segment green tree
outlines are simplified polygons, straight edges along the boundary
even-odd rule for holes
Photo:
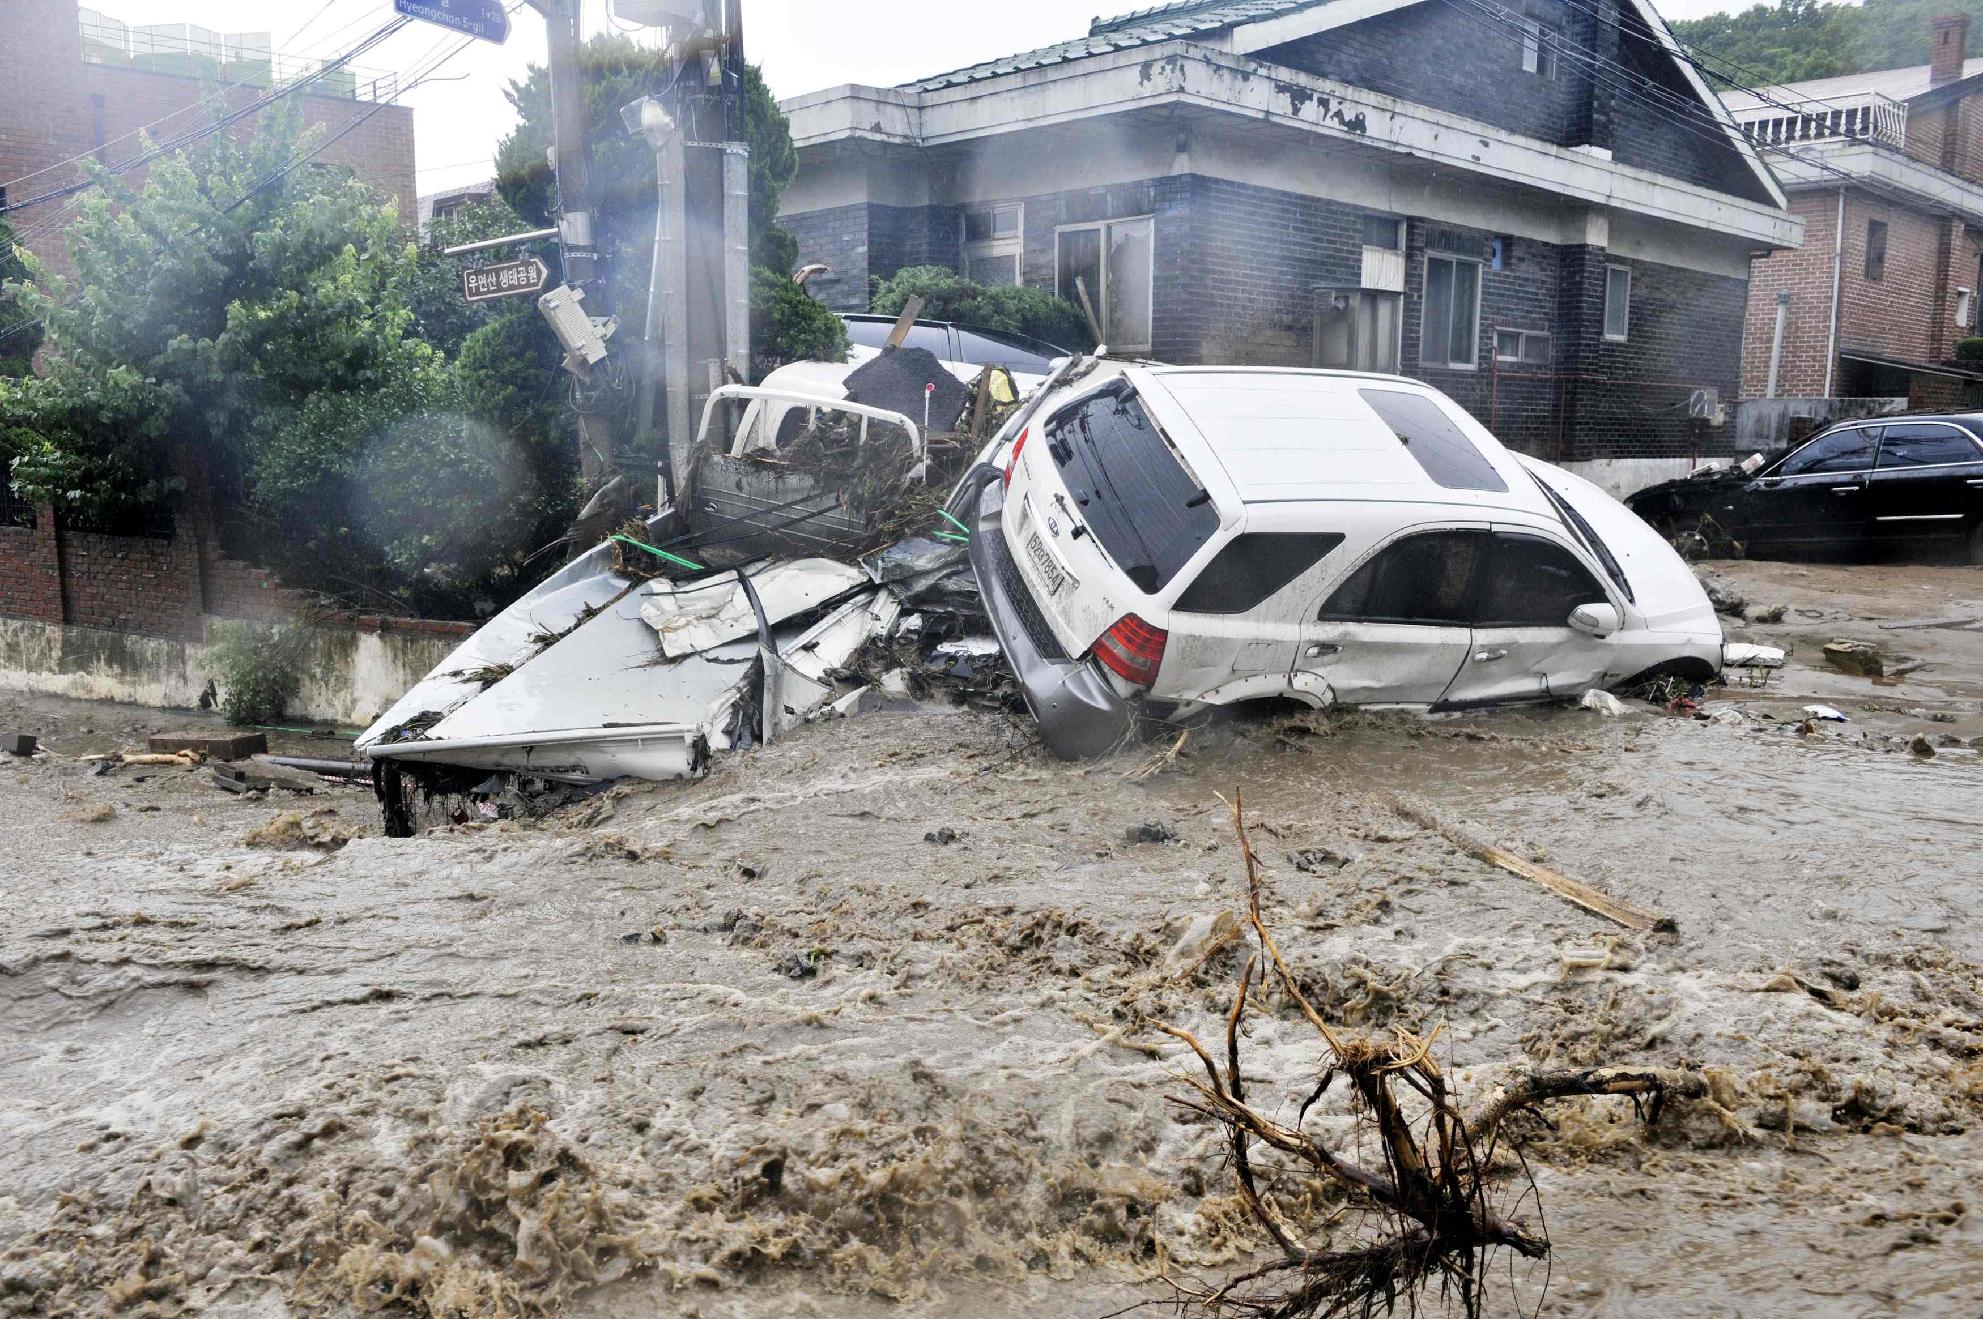
[[[388,602],[421,611],[469,611],[500,603],[536,530],[571,504],[556,458],[538,453],[535,435],[512,435],[472,411],[442,351],[417,337],[421,259],[390,205],[343,171],[289,168],[311,145],[291,108],[266,112],[246,141],[219,134],[184,156],[156,161],[141,192],[105,171],[69,234],[75,278],[60,280],[31,259],[23,309],[46,320],[50,348],[45,375],[0,390],[0,415],[18,493],[104,518],[167,503],[189,473],[208,473],[229,550],[277,568],[289,584],[374,606]]]
[[[667,78],[656,53],[618,33],[595,36],[584,48],[585,102],[596,212],[595,233],[622,337],[640,336],[651,269],[657,169],[651,146],[627,133],[618,111],[644,95],[665,93]],[[796,172],[797,160],[786,119],[755,67],[746,70],[744,93],[745,136],[750,148],[750,239],[753,259],[751,369],[759,374],[783,362],[812,357],[839,359],[848,351],[844,328],[834,314],[810,300],[789,278],[796,260],[797,242],[775,222],[780,197]],[[502,197],[530,226],[554,223],[553,176],[546,156],[553,140],[549,71],[535,66],[508,93],[522,120],[497,151],[498,185]]]
[[[1983,20],[1983,0],[1867,0],[1863,5],[1823,3],[1819,0],[1779,0],[1774,4],[1759,4],[1744,10],[1673,22],[1672,28],[1682,44],[1713,58],[1707,62],[1723,84],[1756,85],[1796,81],[1929,63],[1930,19],[1943,13],[1965,13]],[[1735,64],[1738,69],[1727,69],[1716,60]]]
[[[529,249],[494,249],[468,257],[442,256],[444,248],[519,233],[530,227],[498,196],[432,221],[419,246],[408,301],[413,317],[413,334],[452,357],[474,330],[514,310],[509,300],[468,304],[462,293],[461,272],[470,263],[508,261],[527,254],[542,256],[556,275],[558,261],[553,244]]]
[[[42,334],[32,315],[21,307],[16,287],[27,278],[27,268],[17,251],[19,237],[14,227],[4,216],[0,216],[0,377],[28,375],[33,357],[41,342]]]
[[[1083,312],[1072,303],[1036,286],[983,286],[943,266],[921,266],[902,269],[893,278],[877,284],[870,308],[877,313],[898,316],[911,295],[922,296],[925,304],[921,314],[924,319],[957,321],[992,330],[1030,335],[1069,350],[1085,351],[1095,346]]]

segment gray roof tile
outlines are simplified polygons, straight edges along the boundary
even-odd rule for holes
[[[1190,36],[1321,3],[1328,0],[1182,0],[1095,22],[1087,36],[937,75],[904,85],[906,90],[931,91],[1092,56]]]

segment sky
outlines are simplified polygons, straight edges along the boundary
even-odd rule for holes
[[[1111,16],[1152,4],[1150,0],[955,0],[744,0],[746,50],[780,98],[848,82],[885,86],[1082,35],[1092,16]],[[544,29],[534,10],[517,13],[506,44],[474,42],[404,100],[415,112],[417,185],[423,194],[489,178],[496,145],[517,120],[503,93],[510,83],[545,58]],[[222,32],[271,32],[278,54],[312,59],[334,55],[393,17],[391,0],[84,0],[85,5],[129,24],[190,23]],[[412,72],[461,40],[440,28],[416,22],[362,58],[360,66],[375,71]],[[1659,7],[1668,18],[1690,18],[1735,7],[1726,0],[1669,0]],[[605,0],[584,0],[587,35],[616,24]]]

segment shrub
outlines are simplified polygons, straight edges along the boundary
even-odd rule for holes
[[[1967,363],[1976,363],[1983,362],[1983,337],[1966,337],[1956,341],[1954,345],[1956,360]]]
[[[850,347],[844,323],[832,310],[808,296],[793,279],[761,266],[752,271],[751,303],[751,373],[759,381],[770,371],[789,362],[805,360],[844,362]]]
[[[220,693],[222,714],[234,725],[270,724],[282,718],[299,691],[310,638],[310,629],[301,623],[275,624],[252,622],[230,622],[217,625],[209,657]]]
[[[1036,286],[982,286],[943,266],[921,266],[902,269],[891,279],[877,283],[870,310],[880,314],[899,315],[911,294],[924,297],[923,319],[960,322],[985,329],[1030,335],[1071,351],[1085,351],[1095,346],[1084,315],[1076,305]]]

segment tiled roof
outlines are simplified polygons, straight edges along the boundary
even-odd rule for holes
[[[1896,100],[1910,100],[1933,89],[1930,64],[1788,83],[1762,89],[1773,101],[1842,100],[1870,94],[1880,94]],[[1748,110],[1764,103],[1763,97],[1751,92],[1729,91],[1722,94],[1723,103],[1732,111]],[[1983,72],[1983,58],[1972,58],[1965,61],[1962,76],[1968,78]]]
[[[906,90],[930,91],[1106,53],[1204,33],[1324,2],[1328,0],[1184,0],[1094,22],[1087,36],[922,79],[905,85]]]

